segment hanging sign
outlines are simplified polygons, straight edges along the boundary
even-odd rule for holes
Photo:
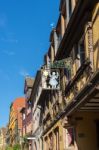
[[[42,79],[41,80],[42,84],[42,88],[44,89],[51,90],[55,90],[60,89],[60,77],[59,70],[51,69],[42,69],[41,71],[41,75]]]

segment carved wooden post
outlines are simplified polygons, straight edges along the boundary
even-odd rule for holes
[[[93,37],[92,26],[92,22],[88,22],[87,28],[88,34],[88,48],[89,56],[91,63],[92,72],[93,72],[94,66],[94,58],[93,45]]]

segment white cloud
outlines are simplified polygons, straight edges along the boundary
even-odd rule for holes
[[[1,42],[9,43],[13,44],[17,44],[18,43],[18,39],[17,41],[15,33],[11,32],[6,32],[4,36],[0,38]]]
[[[53,21],[50,25],[51,28],[52,26],[52,29],[55,25],[55,23]]]
[[[14,56],[15,54],[15,52],[13,51],[9,51],[5,50],[1,52],[4,54],[10,56]]]
[[[9,38],[1,38],[1,41],[11,43],[18,43],[18,40],[17,39]]]
[[[29,76],[29,73],[24,69],[23,69],[19,72],[19,76],[20,75],[24,77]]]

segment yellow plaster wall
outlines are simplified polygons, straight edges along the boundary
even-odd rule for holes
[[[92,23],[93,21],[93,40],[94,54],[94,70],[95,72],[98,68],[99,70],[99,3],[98,3],[95,8],[93,12]]]
[[[16,112],[13,107],[12,107],[10,111],[10,116],[9,129],[11,130],[10,133],[10,144],[14,145],[12,144],[15,143],[14,138],[15,134],[16,122],[16,116],[17,116]]]
[[[63,129],[62,124],[60,119],[44,136],[43,137],[44,150],[48,150],[50,144],[49,143],[49,136],[51,132],[53,135],[53,143],[54,147],[53,145],[53,150],[56,150],[56,147],[55,142],[56,144],[55,139],[55,133],[54,132],[56,128],[59,128],[59,146],[60,144],[59,150],[63,150],[64,149],[63,146],[64,148],[63,139]],[[46,137],[47,137],[47,149],[46,147],[46,143],[44,142]]]
[[[78,112],[80,113],[77,113],[73,116],[76,117],[82,117],[83,119],[84,120],[80,120],[76,122],[76,136],[78,148],[80,150],[98,150],[97,147],[96,131],[96,127],[95,122],[96,119],[99,119],[99,113],[91,112],[85,112],[87,113],[83,112]]]

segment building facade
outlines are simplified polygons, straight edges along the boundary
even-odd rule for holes
[[[22,145],[23,149],[30,150],[32,149],[32,144],[31,140],[27,140],[28,137],[31,137],[32,133],[32,107],[30,98],[32,89],[34,83],[34,79],[29,77],[26,77],[25,82],[24,88],[25,100],[25,106],[21,109],[22,119],[22,140],[23,138],[22,142],[23,141]]]
[[[71,58],[72,63],[70,69],[66,68],[60,69],[61,87],[61,91],[51,91],[51,93],[48,93],[46,99],[43,116],[44,129],[43,136],[44,145],[44,149],[49,150],[47,149],[57,150],[72,149],[79,150],[77,149],[89,150],[87,149],[93,150],[97,150],[99,147],[98,129],[99,121],[99,54],[98,56],[99,50],[99,2],[94,0],[95,1],[88,0],[84,1],[78,0],[79,1],[71,0],[61,0],[60,7],[60,14],[58,22],[56,28],[52,31],[50,39],[51,41],[51,45],[49,50],[47,56],[52,63],[57,60],[57,61],[65,59]]]
[[[43,150],[65,150],[69,149],[76,150],[95,150],[99,149],[99,1],[97,0],[91,1],[93,0],[61,0],[60,5],[60,15],[56,27],[52,31],[50,37],[50,46],[47,53],[44,58],[45,62],[35,80],[36,86],[35,91],[33,96],[40,91],[38,98],[33,97],[33,120],[35,123],[35,119],[38,113],[38,108],[41,108],[43,132],[40,139],[43,141]],[[56,69],[59,73],[59,79],[58,79]],[[50,74],[48,78],[44,79],[43,75],[46,77]],[[59,81],[61,87],[57,87]],[[54,73],[51,72],[54,68]],[[35,148],[37,150],[38,148],[36,145]],[[35,131],[35,138],[37,135]],[[34,126],[34,130],[37,131]],[[41,72],[44,71],[44,74]]]
[[[39,99],[41,95],[42,89],[40,83],[41,75],[40,71],[37,71],[36,78],[35,76],[35,81],[33,86],[30,99],[31,99],[32,107],[32,123],[33,121],[32,128],[32,139],[33,137],[32,144],[32,149],[35,150],[42,150],[43,147],[42,146],[43,143],[42,142],[43,124],[42,119],[42,110],[43,112],[42,106],[38,104]]]
[[[20,144],[21,140],[20,142],[21,139],[20,138],[22,135],[22,114],[20,113],[20,109],[21,110],[24,105],[25,107],[25,98],[21,97],[23,98],[18,98],[14,100],[10,107],[9,123],[8,127],[9,126],[10,143],[11,146],[14,146],[16,144]]]
[[[5,150],[7,144],[6,141],[6,133],[7,129],[5,128],[1,128],[0,131],[0,150]]]

